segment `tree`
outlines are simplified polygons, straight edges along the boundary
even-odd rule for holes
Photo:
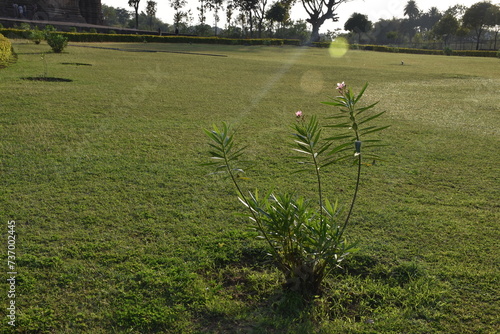
[[[490,9],[493,5],[488,2],[480,2],[473,5],[467,9],[462,19],[464,26],[474,30],[476,34],[476,38],[477,42],[476,46],[476,50],[479,50],[481,36],[485,29],[489,24],[489,13]]]
[[[135,29],[138,29],[139,19],[139,15],[138,11],[139,5],[140,0],[129,0],[128,3],[129,6],[134,8],[135,12]]]
[[[149,18],[150,24],[150,29],[152,29],[152,22],[154,17],[155,17],[157,10],[157,4],[155,1],[149,0],[147,2],[146,12]]]
[[[368,16],[358,13],[353,13],[349,19],[345,22],[344,29],[351,32],[358,34],[358,44],[360,44],[361,40],[361,34],[370,31],[372,28],[372,22],[368,20]]]
[[[249,23],[250,27],[250,36],[253,37],[253,13],[257,7],[259,0],[235,0],[237,7],[242,11],[242,15],[244,12],[246,16],[245,19],[241,18],[240,17],[241,22],[245,21]]]
[[[492,26],[494,33],[495,31],[494,47],[492,48],[496,49],[497,47],[497,39],[500,29],[500,7],[496,5],[492,5],[489,10],[487,14],[488,15],[487,22],[488,26]]]
[[[258,34],[258,38],[262,37],[263,24],[266,14],[266,8],[268,1],[269,0],[259,0],[256,7],[254,11],[254,14],[256,18],[257,24]]]
[[[406,17],[407,15],[410,20],[416,20],[420,15],[420,11],[415,1],[413,0],[409,0],[404,9],[404,14]]]
[[[415,1],[413,0],[409,0],[404,9],[404,15],[408,17],[408,21],[403,23],[403,28],[405,28],[406,29],[409,35],[410,41],[411,44],[413,38],[417,31],[418,19],[420,17],[421,13]]]
[[[393,18],[391,19],[382,19],[375,23],[373,28],[370,34],[372,40],[373,38],[376,44],[391,44],[396,43],[399,41],[401,26],[401,19]]]
[[[301,0],[303,6],[309,17],[306,21],[312,25],[312,30],[310,42],[318,42],[320,38],[319,35],[319,30],[323,23],[328,20],[338,21],[338,17],[335,13],[340,4],[347,2],[349,0]]]
[[[205,11],[207,4],[206,6],[205,0],[197,0],[200,2],[200,6],[196,8],[199,10],[199,22],[202,24],[204,24],[206,20]]]
[[[206,0],[206,8],[214,12],[215,34],[217,37],[217,26],[220,19],[219,15],[219,11],[222,7],[223,3],[223,0]]]
[[[422,32],[425,31],[431,31],[435,25],[443,16],[436,7],[432,7],[429,11],[420,15],[419,20],[419,24],[418,24]]]
[[[170,6],[175,10],[174,17],[174,22],[175,30],[177,33],[180,29],[179,28],[181,24],[184,20],[188,20],[191,12],[189,11],[186,12],[181,10],[187,3],[187,0],[170,0]]]
[[[287,18],[287,10],[284,4],[280,2],[275,2],[271,7],[266,13],[265,19],[266,18],[269,22],[270,20],[271,27],[275,24],[273,23],[277,23],[279,24],[278,29],[283,28],[285,22]]]
[[[458,20],[451,14],[447,14],[437,22],[433,29],[433,33],[441,38],[444,42],[446,47],[449,38],[457,33],[458,29],[460,28],[460,24]]]

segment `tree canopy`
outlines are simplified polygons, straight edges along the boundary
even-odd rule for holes
[[[366,33],[372,29],[372,22],[368,20],[368,16],[358,13],[353,13],[351,17],[345,22],[344,27],[345,30],[348,31],[358,34],[358,42],[360,42],[361,36],[362,33]]]

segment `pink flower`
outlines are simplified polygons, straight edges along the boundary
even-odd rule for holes
[[[337,90],[342,93],[343,91],[346,87],[346,86],[345,82],[341,82],[343,83],[337,83]]]
[[[295,115],[297,118],[301,118],[303,115],[302,111],[297,111],[295,114]]]

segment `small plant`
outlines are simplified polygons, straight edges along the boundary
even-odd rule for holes
[[[68,39],[62,35],[58,34],[51,33],[47,34],[47,42],[52,49],[54,53],[61,53],[67,45]]]
[[[45,39],[45,34],[44,32],[39,30],[38,27],[34,27],[36,28],[32,30],[31,29],[29,39],[33,41],[37,45],[41,43],[41,41]]]
[[[41,53],[41,55],[40,56],[42,61],[44,65],[44,72],[42,76],[42,78],[47,78],[48,73],[48,69],[47,62],[45,58],[45,53]]]
[[[500,58],[500,50],[499,51],[498,50],[496,54],[497,58]]]
[[[90,33],[95,33],[93,34],[97,33],[97,30],[95,28],[91,28],[90,31]]]
[[[443,51],[445,55],[450,56],[452,55],[453,51],[450,47],[445,47]]]
[[[212,130],[204,130],[210,140],[212,162],[205,164],[215,166],[215,173],[224,173],[228,175],[235,187],[240,201],[247,208],[248,216],[259,238],[266,242],[269,252],[280,271],[284,274],[285,280],[283,285],[286,290],[296,291],[309,298],[320,293],[322,281],[351,252],[355,250],[355,245],[346,241],[344,234],[349,224],[358,193],[363,158],[372,160],[379,159],[377,155],[361,152],[362,139],[368,134],[383,130],[387,127],[368,126],[368,123],[384,113],[371,114],[367,112],[377,104],[359,108],[356,106],[368,86],[366,84],[358,95],[353,94],[342,82],[337,87],[340,96],[325,104],[341,108],[339,114],[329,118],[337,122],[327,127],[344,130],[344,132],[325,139],[321,138],[324,129],[319,126],[317,118],[313,116],[307,121],[301,110],[296,113],[297,123],[292,127],[296,156],[294,156],[302,168],[296,172],[312,172],[316,181],[318,197],[313,201],[293,194],[275,194],[272,190],[262,195],[257,191],[245,193],[240,184],[244,171],[240,164],[240,158],[244,152],[244,148],[240,148],[235,144],[234,135],[229,125],[223,123],[221,129],[214,125]],[[327,168],[333,164],[351,158],[357,167],[357,174],[353,196],[347,211],[342,210],[337,201],[331,202],[324,197],[322,175]],[[364,148],[379,146],[378,140],[363,140]]]
[[[46,25],[43,30],[43,31],[45,35],[45,39],[48,39],[49,35],[54,32],[57,31],[55,27],[51,25]]]
[[[69,31],[72,33],[76,33],[77,32],[77,28],[75,27],[70,27]]]

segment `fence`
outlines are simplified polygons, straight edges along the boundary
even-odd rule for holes
[[[446,46],[453,50],[476,50],[477,45],[477,41],[469,39],[455,39],[450,41],[446,44],[442,41],[425,42],[409,43],[394,43],[390,45],[403,48],[429,49],[434,50],[443,50]],[[479,50],[486,50],[493,51],[498,50],[500,46],[500,40],[495,41],[495,39],[489,39],[487,40],[480,40],[479,46]]]

